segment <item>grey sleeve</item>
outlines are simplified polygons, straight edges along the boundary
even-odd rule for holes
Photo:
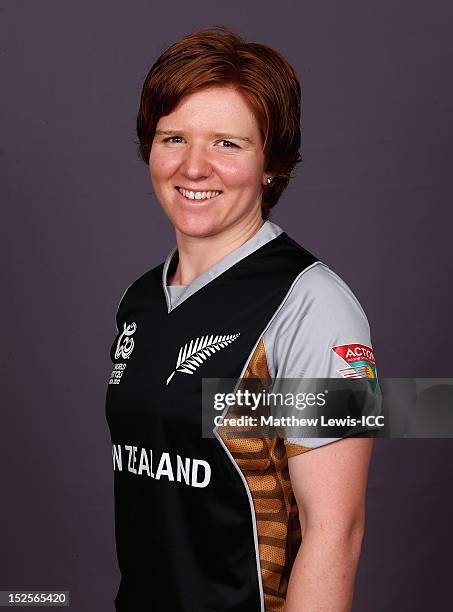
[[[324,264],[319,262],[302,273],[296,280],[263,336],[271,378],[299,378],[374,377],[376,372],[372,351],[369,325],[365,314],[359,302],[345,282]],[[301,446],[301,452],[333,442],[339,438],[288,438],[285,443]]]

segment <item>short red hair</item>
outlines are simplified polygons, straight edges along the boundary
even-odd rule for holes
[[[137,122],[137,133],[139,140],[138,155],[147,165],[157,124],[160,118],[171,113],[184,96],[209,87],[227,85],[236,87],[248,103],[257,121],[262,136],[266,171],[274,177],[271,183],[263,187],[262,198],[262,217],[267,219],[288,184],[294,168],[302,159],[300,152],[301,136],[300,120],[301,100],[301,88],[299,79],[293,68],[281,54],[270,47],[257,43],[247,43],[230,28],[221,25],[204,28],[186,36],[163,52],[151,68],[143,84]]]

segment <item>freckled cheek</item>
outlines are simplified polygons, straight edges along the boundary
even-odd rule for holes
[[[156,155],[154,155],[151,153],[149,161],[149,168],[151,176],[155,181],[164,180],[172,176],[177,169],[179,165],[179,160],[175,159],[175,157]]]
[[[229,162],[222,164],[220,168],[218,165],[218,173],[223,181],[225,186],[232,189],[237,188],[244,188],[248,186],[254,186],[260,182],[259,169],[255,163],[245,163],[242,161],[239,163],[233,160]]]

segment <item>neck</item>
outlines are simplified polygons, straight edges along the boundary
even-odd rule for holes
[[[179,259],[177,268],[172,278],[168,280],[168,285],[190,285],[194,280],[227,255],[239,247],[257,233],[264,223],[261,217],[252,219],[249,223],[231,227],[219,234],[205,237],[194,237],[183,234],[176,229],[176,237]]]

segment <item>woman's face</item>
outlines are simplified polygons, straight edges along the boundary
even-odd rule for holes
[[[154,191],[164,211],[181,234],[195,237],[214,236],[234,227],[238,230],[249,227],[261,218],[261,188],[265,183],[263,145],[256,119],[242,96],[234,88],[217,86],[193,93],[183,98],[173,112],[159,119],[150,153],[149,166]],[[218,196],[211,192],[221,192]],[[188,191],[181,193],[181,189]]]

